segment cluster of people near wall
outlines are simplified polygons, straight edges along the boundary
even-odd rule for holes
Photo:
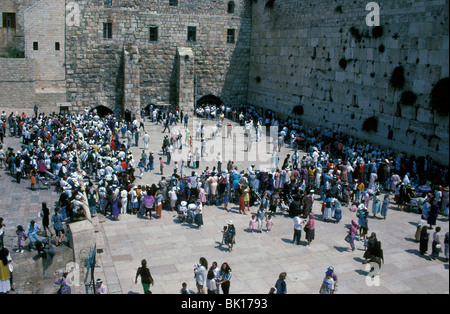
[[[271,110],[264,111],[247,104],[234,108],[228,106],[207,104],[196,109],[195,114],[200,118],[220,121],[223,126],[225,118],[240,124],[248,138],[257,141],[263,135],[261,126],[276,127],[279,132],[274,140],[270,168],[260,169],[255,164],[246,169],[239,169],[232,160],[224,161],[218,156],[216,165],[197,174],[202,154],[187,152],[187,163],[174,161],[173,173],[164,175],[164,167],[170,164],[174,147],[183,148],[182,135],[179,131],[164,137],[162,149],[166,162],[159,156],[161,179],[156,185],[137,185],[135,172],[139,169],[141,178],[145,171],[153,171],[156,162],[152,152],[148,156],[144,149],[137,163],[130,149],[133,144],[137,146],[142,133],[145,149],[149,146],[150,136],[145,130],[144,122],[147,117],[163,127],[163,134],[172,124],[183,123],[186,128],[190,117],[182,112],[152,108],[143,114],[139,121],[135,118],[128,122],[112,114],[101,118],[94,111],[71,115],[38,115],[30,118],[25,115],[1,115],[1,135],[9,126],[10,136],[22,137],[21,150],[0,147],[0,167],[6,167],[19,184],[22,179],[30,180],[30,189],[50,188],[50,182],[55,182],[60,191],[58,205],[53,216],[43,205],[44,220],[42,229],[34,220],[26,229],[17,227],[18,252],[22,251],[26,238],[31,246],[42,242],[39,233],[49,231],[52,224],[57,237],[56,246],[61,243],[65,224],[82,219],[88,219],[99,211],[118,220],[121,213],[139,214],[149,219],[161,218],[163,208],[178,212],[180,220],[195,224],[200,228],[203,224],[202,211],[205,205],[218,205],[229,211],[229,202],[239,204],[239,213],[250,214],[249,229],[261,232],[264,224],[268,233],[273,226],[272,218],[282,209],[294,220],[293,244],[300,244],[301,230],[305,232],[306,245],[312,245],[316,215],[312,213],[313,203],[321,199],[323,221],[338,223],[342,220],[342,209],[346,204],[357,217],[350,226],[348,241],[352,250],[356,234],[366,240],[367,218],[370,209],[374,217],[387,218],[392,195],[400,210],[416,210],[432,229],[439,213],[448,217],[449,196],[448,191],[448,169],[439,166],[428,156],[418,157],[395,153],[332,130],[320,127],[304,129],[299,120],[291,118],[281,119]],[[372,235],[365,242],[368,249],[365,259],[380,262],[382,249]],[[229,226],[224,227],[224,240],[231,252],[236,230],[230,237]],[[51,257],[51,241],[47,241],[42,252]],[[193,135],[185,138],[184,144],[192,147]],[[195,139],[203,141],[207,136],[200,130]],[[283,148],[290,148],[291,152],[281,157]],[[249,212],[252,206],[259,207],[254,215]],[[436,243],[440,241],[438,235],[432,237]]]

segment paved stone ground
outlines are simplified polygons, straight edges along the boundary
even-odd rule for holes
[[[328,266],[334,266],[340,281],[339,293],[359,294],[440,293],[449,293],[448,262],[444,262],[442,257],[434,261],[419,255],[418,250],[419,245],[414,241],[414,235],[419,218],[417,214],[398,211],[392,203],[386,220],[369,218],[369,232],[376,232],[384,251],[385,263],[382,269],[379,283],[368,280],[366,265],[362,264],[364,251],[362,241],[356,241],[357,250],[352,252],[344,240],[347,226],[356,215],[344,207],[341,224],[321,222],[320,201],[316,201],[313,211],[316,215],[316,238],[310,247],[306,247],[303,234],[301,246],[292,245],[293,221],[283,213],[278,213],[274,220],[274,227],[269,233],[252,233],[247,230],[250,215],[239,214],[236,205],[231,205],[228,213],[220,206],[207,206],[204,210],[204,225],[199,229],[190,224],[177,222],[175,213],[164,210],[160,220],[146,220],[134,215],[122,214],[119,221],[113,221],[108,217],[99,216],[99,231],[104,243],[104,249],[97,257],[96,277],[104,279],[110,293],[139,294],[143,293],[140,283],[134,284],[135,273],[142,259],[146,258],[156,284],[150,289],[157,294],[178,294],[182,283],[186,282],[191,290],[196,290],[193,269],[200,257],[205,257],[210,265],[214,261],[221,263],[228,262],[233,272],[230,293],[266,294],[276,281],[280,272],[287,272],[288,294],[317,294],[325,272]],[[6,218],[9,226],[35,219],[41,202],[54,200],[56,195],[47,190],[31,193],[28,189],[28,182],[18,185],[1,170],[0,175],[1,192],[0,215]],[[208,141],[208,149],[223,147],[223,156],[230,155],[236,158],[223,158],[223,169],[229,159],[235,160],[240,170],[254,163],[262,169],[270,165],[270,149],[261,153],[260,161],[255,163],[255,155],[246,155],[243,137],[221,142],[220,137],[214,141]],[[221,230],[230,218],[237,228],[237,243],[231,253],[219,244],[222,238]],[[146,121],[145,126],[151,137],[149,150],[154,150],[156,164],[162,143],[162,127]],[[157,183],[160,179],[159,166],[154,171],[145,173],[136,183],[141,184]],[[437,224],[442,227],[442,238],[449,228],[447,220],[440,216]],[[54,289],[49,282],[41,282],[41,293],[52,293]],[[142,139],[139,146],[131,148],[135,157],[140,156],[143,146]],[[197,172],[216,165],[215,161],[203,162]],[[174,153],[173,161],[185,158],[188,151],[184,147],[182,154]],[[280,155],[282,160],[291,150],[284,146]],[[166,175],[172,172],[173,162],[165,170]],[[251,208],[252,214],[257,211],[257,206]],[[208,155],[213,156],[217,153],[210,150]],[[211,125],[212,121],[203,121],[206,125]],[[21,206],[13,205],[19,199]],[[184,131],[183,126],[177,126],[178,130]],[[270,141],[263,137],[262,144]],[[199,145],[199,141],[194,141],[194,145]]]
[[[231,293],[254,294],[266,294],[278,278],[279,273],[287,272],[288,293],[318,293],[326,268],[332,265],[338,274],[340,282],[339,293],[359,294],[364,293],[449,293],[448,264],[441,259],[433,261],[418,254],[418,244],[413,240],[419,215],[398,211],[395,205],[391,204],[387,220],[373,218],[369,219],[370,232],[376,232],[384,250],[385,261],[378,285],[367,278],[368,269],[362,264],[364,249],[362,241],[356,241],[357,250],[353,253],[344,239],[347,232],[346,227],[356,215],[345,208],[343,212],[343,219],[340,224],[321,222],[320,201],[316,201],[313,212],[318,217],[316,225],[316,238],[311,246],[300,246],[292,245],[293,220],[283,213],[278,213],[274,220],[274,227],[269,233],[252,233],[247,230],[250,215],[239,215],[237,205],[232,205],[228,212],[220,206],[207,206],[204,210],[204,225],[199,229],[190,224],[177,222],[175,212],[163,211],[161,220],[145,220],[133,215],[122,215],[119,222],[106,219],[100,225],[105,238],[106,250],[98,256],[103,264],[102,274],[111,292],[124,293],[143,293],[140,284],[134,284],[135,273],[142,259],[146,258],[156,284],[152,288],[153,293],[178,293],[184,281],[190,289],[195,290],[195,281],[193,277],[193,265],[197,263],[200,257],[205,257],[210,265],[214,260],[220,264],[227,261],[233,272]],[[256,155],[246,155],[243,136],[237,139],[208,141],[209,156],[214,156],[213,147],[223,147],[222,155],[230,155],[230,150],[234,151],[239,169],[245,169],[253,163],[260,164],[262,170],[270,165],[270,144],[267,152],[263,149],[258,162],[253,162]],[[221,230],[231,218],[237,229],[237,243],[231,253],[220,245],[222,237]],[[151,136],[150,149],[158,156],[162,142],[161,127],[146,122],[146,129]],[[149,184],[158,182],[160,178],[159,167],[152,172],[146,172],[142,179],[137,179],[137,184]],[[438,222],[442,229],[442,237],[448,230],[448,220],[440,216]],[[183,147],[183,154],[174,153],[174,160],[186,159],[187,150]],[[203,162],[197,172],[201,172],[207,165],[212,169],[216,162]],[[132,147],[135,157],[141,153],[143,145],[141,140],[139,147]],[[287,153],[293,153],[286,146],[280,154],[281,163]],[[171,173],[172,168],[166,166],[165,174]],[[270,139],[264,138],[261,143],[270,143]],[[184,132],[183,126],[172,127]],[[257,211],[257,206],[251,208],[252,214]],[[237,127],[238,134],[242,134],[242,128]],[[204,121],[205,125],[212,125],[211,121]],[[224,158],[223,169],[228,159]],[[200,142],[194,141],[194,147]]]
[[[37,257],[37,252],[35,249],[29,250],[25,248],[23,253],[16,253],[17,245],[17,239],[15,235],[15,230],[18,225],[22,225],[25,229],[32,219],[42,226],[42,219],[38,216],[43,202],[47,203],[48,207],[52,210],[59,197],[55,185],[48,189],[42,185],[34,191],[31,190],[29,180],[22,180],[18,184],[15,178],[11,176],[7,170],[3,168],[0,171],[0,217],[4,217],[5,229],[5,245],[9,249],[15,270],[13,275],[15,286],[15,291],[10,292],[16,294],[41,294],[54,293],[56,289],[52,282],[57,278],[53,278],[51,273],[45,276],[39,276],[32,278],[23,273],[19,273],[18,269],[23,269],[23,267],[28,267],[25,269],[34,269],[32,263],[47,263],[41,258]],[[8,136],[4,138],[4,150],[11,146],[16,152],[20,147],[21,143],[21,139]],[[58,247],[54,247],[57,255],[69,250],[66,240],[65,245]]]

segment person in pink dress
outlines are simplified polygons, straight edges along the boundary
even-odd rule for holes
[[[254,215],[252,215],[250,220],[249,223],[249,230],[253,232],[256,228],[256,216]]]
[[[273,220],[271,215],[268,215],[266,218],[266,232],[268,232],[272,229],[273,225]]]

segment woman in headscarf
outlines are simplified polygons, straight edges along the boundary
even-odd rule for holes
[[[366,264],[371,257],[372,257],[374,248],[377,241],[376,233],[372,232],[370,236],[367,241],[366,250],[363,257],[364,257],[365,260],[364,260],[363,264]]]
[[[385,220],[387,216],[387,212],[389,208],[390,197],[389,194],[385,194],[381,208],[381,215],[383,218]]]
[[[353,252],[354,250],[355,252],[355,247],[354,242],[357,231],[357,228],[358,224],[356,220],[352,220],[351,225],[348,229],[349,231],[348,237],[350,246]]]
[[[231,252],[233,248],[233,246],[235,242],[236,231],[232,221],[228,221],[228,226],[225,235],[224,243],[225,241],[225,243],[228,247],[229,252]]]
[[[419,250],[421,255],[425,255],[428,250],[429,237],[428,228],[427,226],[424,226],[422,229],[420,237],[420,241]]]
[[[433,226],[435,226],[439,210],[439,207],[435,199],[432,200],[432,205],[431,205],[429,214],[428,215],[427,221],[430,226],[428,229],[433,229]]]
[[[381,193],[377,192],[373,199],[372,208],[372,213],[374,218],[378,217],[376,215],[380,212],[381,204],[380,194]]]
[[[306,240],[307,240],[307,246],[311,245],[312,240],[314,240],[315,234],[315,217],[313,214],[309,214],[309,218],[304,228]]]
[[[121,202],[116,193],[113,193],[112,199],[111,201],[112,211],[112,215],[114,218],[114,220],[119,220],[120,211],[120,207],[122,203]],[[119,204],[120,202],[120,206]]]

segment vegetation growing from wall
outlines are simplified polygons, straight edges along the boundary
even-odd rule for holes
[[[25,58],[25,52],[22,50],[13,46],[9,46],[6,50],[6,53],[2,55],[0,55],[0,57],[7,58]]]

